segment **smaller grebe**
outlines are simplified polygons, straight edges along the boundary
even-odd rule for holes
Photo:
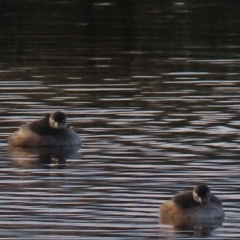
[[[215,196],[211,193],[209,187],[205,184],[200,184],[195,187],[192,191],[185,191],[178,194],[173,197],[172,200],[165,203],[161,206],[160,211],[160,215],[162,219],[168,219],[168,221],[177,220],[190,221],[194,221],[210,219],[222,218],[224,217],[224,213],[221,201]]]

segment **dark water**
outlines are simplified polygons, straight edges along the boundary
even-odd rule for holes
[[[238,6],[224,1],[212,1],[206,3],[183,1],[107,1],[1,1],[0,16],[0,160],[1,191],[0,200],[0,239],[197,239],[203,237],[209,239],[239,239],[240,214],[239,203],[239,154],[240,66],[239,26],[240,22]],[[207,182],[214,193],[222,200],[226,216],[223,222],[212,226],[181,229],[159,223],[158,213],[160,205],[178,192],[192,187],[199,182]],[[9,149],[6,138],[23,123],[41,117],[44,112],[52,112],[57,109],[65,111],[70,124],[82,138],[83,145],[82,149]]]

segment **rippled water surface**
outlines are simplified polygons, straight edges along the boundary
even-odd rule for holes
[[[0,213],[0,239],[196,239],[200,238],[215,239],[240,239],[239,178],[240,83],[239,18],[238,7],[213,1],[206,4],[169,1],[160,5],[158,1],[36,1],[6,1],[1,11],[0,36],[0,174],[1,178]],[[225,220],[206,226],[197,226],[182,229],[160,223],[158,214],[160,205],[182,190],[191,188],[199,182],[205,182],[222,201],[225,212]],[[41,118],[43,113],[64,110],[68,117],[68,122],[82,138],[83,144],[82,148],[53,149],[49,148],[22,149],[7,147],[7,137],[23,123]]]

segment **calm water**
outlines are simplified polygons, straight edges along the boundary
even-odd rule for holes
[[[239,29],[240,19],[237,6],[215,1],[206,4],[170,1],[164,4],[154,1],[27,1],[4,1],[1,8],[0,39],[0,159],[1,192],[0,199],[0,239],[215,239],[239,239],[240,231],[239,176],[240,84],[240,60]],[[222,200],[226,215],[224,221],[212,225],[185,229],[177,229],[159,222],[158,211],[161,204],[183,189],[189,189],[199,182],[207,182],[214,193]],[[6,138],[24,122],[40,118],[42,114],[61,109],[67,113],[69,123],[83,139],[82,149],[9,149]]]

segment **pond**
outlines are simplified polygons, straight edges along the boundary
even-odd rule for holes
[[[200,238],[221,239],[239,239],[240,214],[239,201],[239,152],[240,107],[239,62],[239,27],[240,20],[237,6],[230,3],[220,3],[216,1],[209,3],[168,1],[164,4],[157,1],[38,1],[23,0],[19,1],[4,1],[1,11],[0,36],[0,147],[1,202],[0,239],[196,239]],[[225,220],[212,226],[179,229],[162,223],[159,219],[159,206],[178,192],[191,189],[199,182],[207,183],[214,194],[222,200],[225,213]],[[81,137],[83,145],[80,149],[10,148],[7,143],[8,136],[26,122],[42,118],[44,113],[50,113],[56,110],[64,111],[67,115],[69,124]]]

